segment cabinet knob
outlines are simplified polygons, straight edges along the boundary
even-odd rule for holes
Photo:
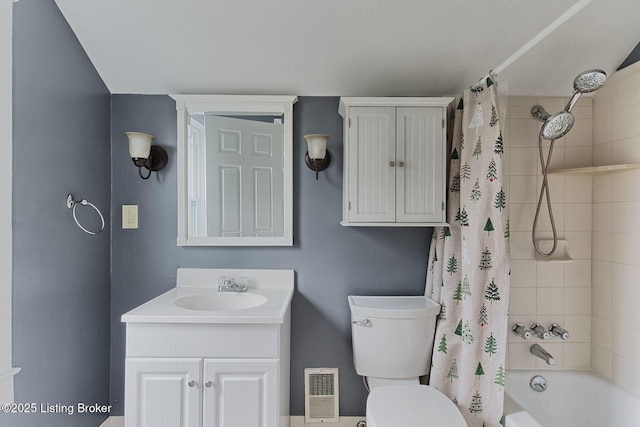
[[[393,161],[392,160],[389,164],[390,167],[394,167],[395,166],[395,162]]]
[[[401,160],[398,164],[399,167],[404,167],[405,163],[402,161]]]
[[[188,382],[188,386],[190,387],[194,387],[196,384],[197,383],[193,380],[192,380]]]
[[[207,388],[211,388],[213,386],[213,382],[211,381],[207,381],[205,384],[205,385]]]

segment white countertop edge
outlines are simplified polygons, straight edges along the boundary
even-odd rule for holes
[[[219,315],[219,316],[196,316],[154,315],[125,315],[121,317],[123,323],[151,323],[174,324],[280,324],[284,323],[284,314],[281,316],[235,316],[231,317]]]
[[[239,310],[215,311],[203,311],[186,309],[178,307],[174,303],[177,298],[189,295],[217,292],[218,291],[210,288],[188,287],[176,287],[127,312],[121,316],[121,322],[128,323],[203,323],[276,324],[284,322],[284,318],[293,297],[294,290],[293,283],[289,286],[263,286],[249,289],[249,293],[266,294],[271,297],[277,297],[281,303],[274,307],[274,302],[251,308]]]

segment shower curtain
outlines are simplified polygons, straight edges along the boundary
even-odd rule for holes
[[[451,144],[448,188],[447,221],[449,226],[434,229],[430,250],[425,295],[440,303],[442,308],[437,323],[429,384],[445,394],[458,406],[470,427],[499,426],[503,423],[503,402],[505,379],[505,359],[507,340],[507,318],[510,271],[509,232],[505,179],[502,162],[504,152],[496,79],[490,75],[483,83],[468,89],[457,99]]]

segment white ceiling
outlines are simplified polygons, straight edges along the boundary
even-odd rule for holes
[[[174,1],[126,0],[55,0],[109,89],[113,93],[165,94],[171,93],[260,94],[286,94],[320,96],[431,96],[454,95],[472,84],[503,62],[578,0],[313,0],[186,0]],[[610,75],[640,41],[640,0],[593,0],[590,4],[501,73],[497,78],[510,95],[570,95],[575,74],[590,68],[602,68]]]

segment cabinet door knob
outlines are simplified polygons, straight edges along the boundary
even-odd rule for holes
[[[404,167],[405,163],[402,161],[400,161],[398,165],[400,166],[398,167]]]
[[[394,167],[395,166],[395,162],[393,161],[392,160],[389,164],[390,167]]]
[[[188,382],[188,386],[190,387],[194,387],[196,384],[197,383],[193,380],[192,380]]]
[[[205,385],[207,388],[211,388],[213,386],[213,382],[211,381],[207,381],[205,384]]]

